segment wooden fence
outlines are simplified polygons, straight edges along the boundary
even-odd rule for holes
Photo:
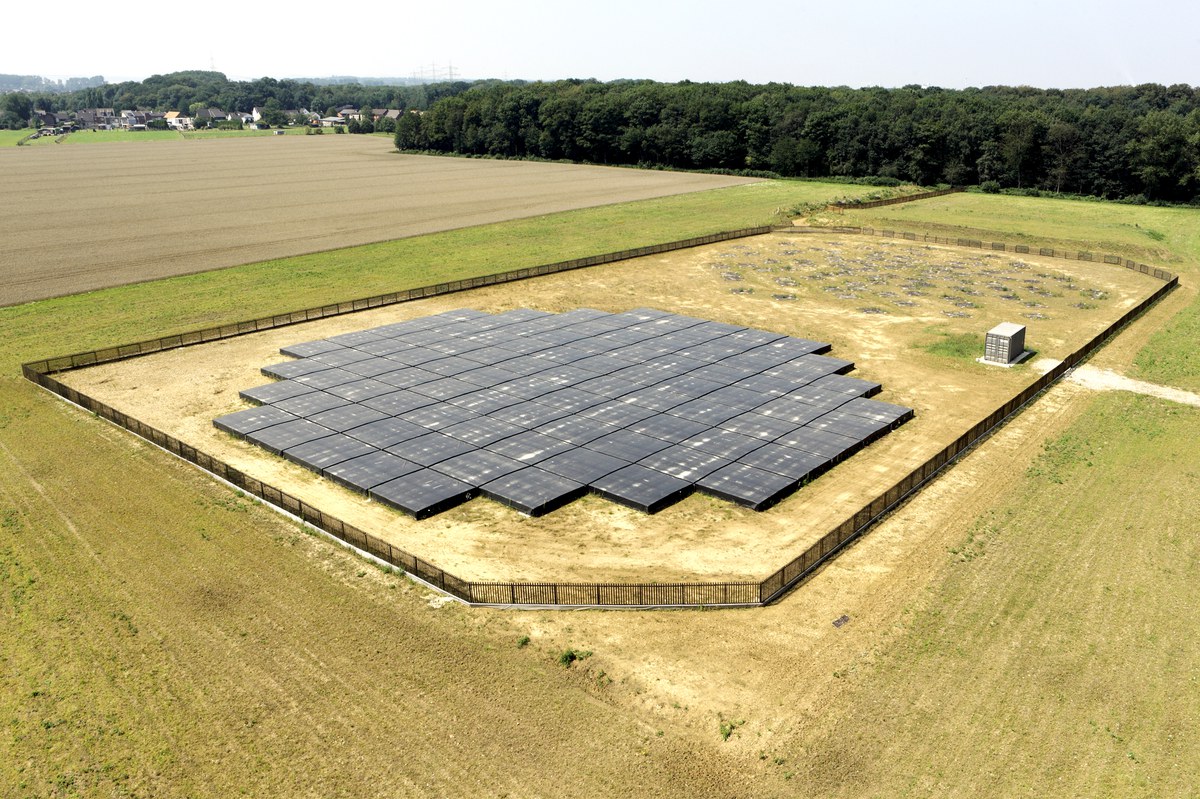
[[[671,583],[474,582],[465,580],[243,472],[206,453],[70,387],[53,377],[56,373],[346,313],[631,258],[765,233],[769,228],[754,228],[441,284],[145,341],[27,363],[22,368],[24,377],[221,478],[241,490],[295,516],[330,535],[457,598],[475,605],[650,607],[759,606],[776,600],[821,566],[1036,397],[1177,285],[1177,277],[1166,271],[1111,256],[1041,249],[1036,254],[1114,264],[1150,275],[1164,281],[1160,288],[1070,355],[1064,361],[1001,406],[761,582]],[[1025,253],[1033,252],[1028,246],[944,239],[865,228],[785,228],[788,233],[858,233]]]
[[[1111,254],[1101,254],[1084,251],[964,238],[942,237],[928,234],[853,226],[812,227],[794,226],[774,227],[775,232],[794,234],[848,234],[900,239],[913,242],[930,243],[994,251],[1114,265],[1150,276],[1165,282],[1176,281],[1176,276],[1169,271]]]
[[[839,210],[851,209],[860,210],[887,206],[934,198],[954,193],[966,192],[966,187],[951,187],[949,188],[871,201],[841,200],[836,202],[828,207]]]
[[[385,306],[615,262],[769,233],[773,228],[764,226],[717,233],[688,239],[452,281],[295,311],[96,350],[40,360],[24,365],[44,374],[49,374],[250,334],[267,330]]]

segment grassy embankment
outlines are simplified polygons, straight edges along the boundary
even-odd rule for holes
[[[734,782],[682,744],[655,739],[635,717],[590,698],[592,689],[556,665],[557,654],[534,646],[519,652],[507,630],[478,632],[459,608],[432,610],[406,582],[362,565],[132,437],[71,409],[18,377],[21,361],[418,285],[768,222],[778,207],[856,192],[857,187],[788,183],[756,185],[561,214],[124,287],[0,309],[0,624],[4,645],[0,653],[0,782],[15,796],[232,794],[415,795],[554,794],[565,782],[613,792],[728,793]]]

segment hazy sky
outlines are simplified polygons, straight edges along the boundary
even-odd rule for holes
[[[603,2],[557,0],[359,3],[317,3],[312,13],[299,3],[218,0],[186,5],[142,2],[97,3],[92,0],[65,0],[56,3],[12,2],[2,14],[6,31],[0,50],[0,73],[61,77],[103,75],[112,82],[187,69],[215,69],[234,79],[345,75],[402,77],[452,66],[457,78],[559,79],[568,78],[781,82],[803,85],[894,86],[917,84],[956,88],[999,84],[1065,88],[1147,83],[1200,85],[1200,2],[1196,0],[996,0],[858,0],[854,2],[745,3],[734,0],[607,0]]]

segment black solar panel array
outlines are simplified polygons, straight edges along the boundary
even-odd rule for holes
[[[853,452],[911,418],[912,409],[868,399],[882,389],[878,384],[845,376],[854,364],[827,356],[830,345],[646,308],[613,314],[586,308],[558,314],[522,309],[494,315],[465,309],[284,347],[280,352],[298,359],[265,367],[262,373],[279,381],[240,392],[254,407],[216,418],[215,426],[421,519],[481,494],[535,516],[550,511],[590,490],[651,514],[697,489],[762,511]]]

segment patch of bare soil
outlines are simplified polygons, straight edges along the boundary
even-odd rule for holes
[[[979,338],[998,321],[1028,321],[1027,344],[1044,357],[1061,358],[1158,286],[1151,278],[1104,265],[1031,259],[866,238],[773,235],[578,271],[348,316],[75,372],[66,377],[71,385],[466,579],[674,582],[762,579],[1035,379],[1039,374],[1028,367],[1000,370],[929,351],[928,346],[965,333]],[[855,376],[883,383],[880,399],[913,407],[917,417],[765,513],[758,513],[696,494],[652,517],[592,496],[536,520],[482,498],[421,522],[356,496],[304,469],[215,430],[212,418],[245,407],[236,392],[268,381],[257,370],[285,359],[277,352],[281,346],[466,306],[493,313],[524,306],[555,312],[584,306],[616,311],[646,306],[833,343],[831,355],[856,362]]]

